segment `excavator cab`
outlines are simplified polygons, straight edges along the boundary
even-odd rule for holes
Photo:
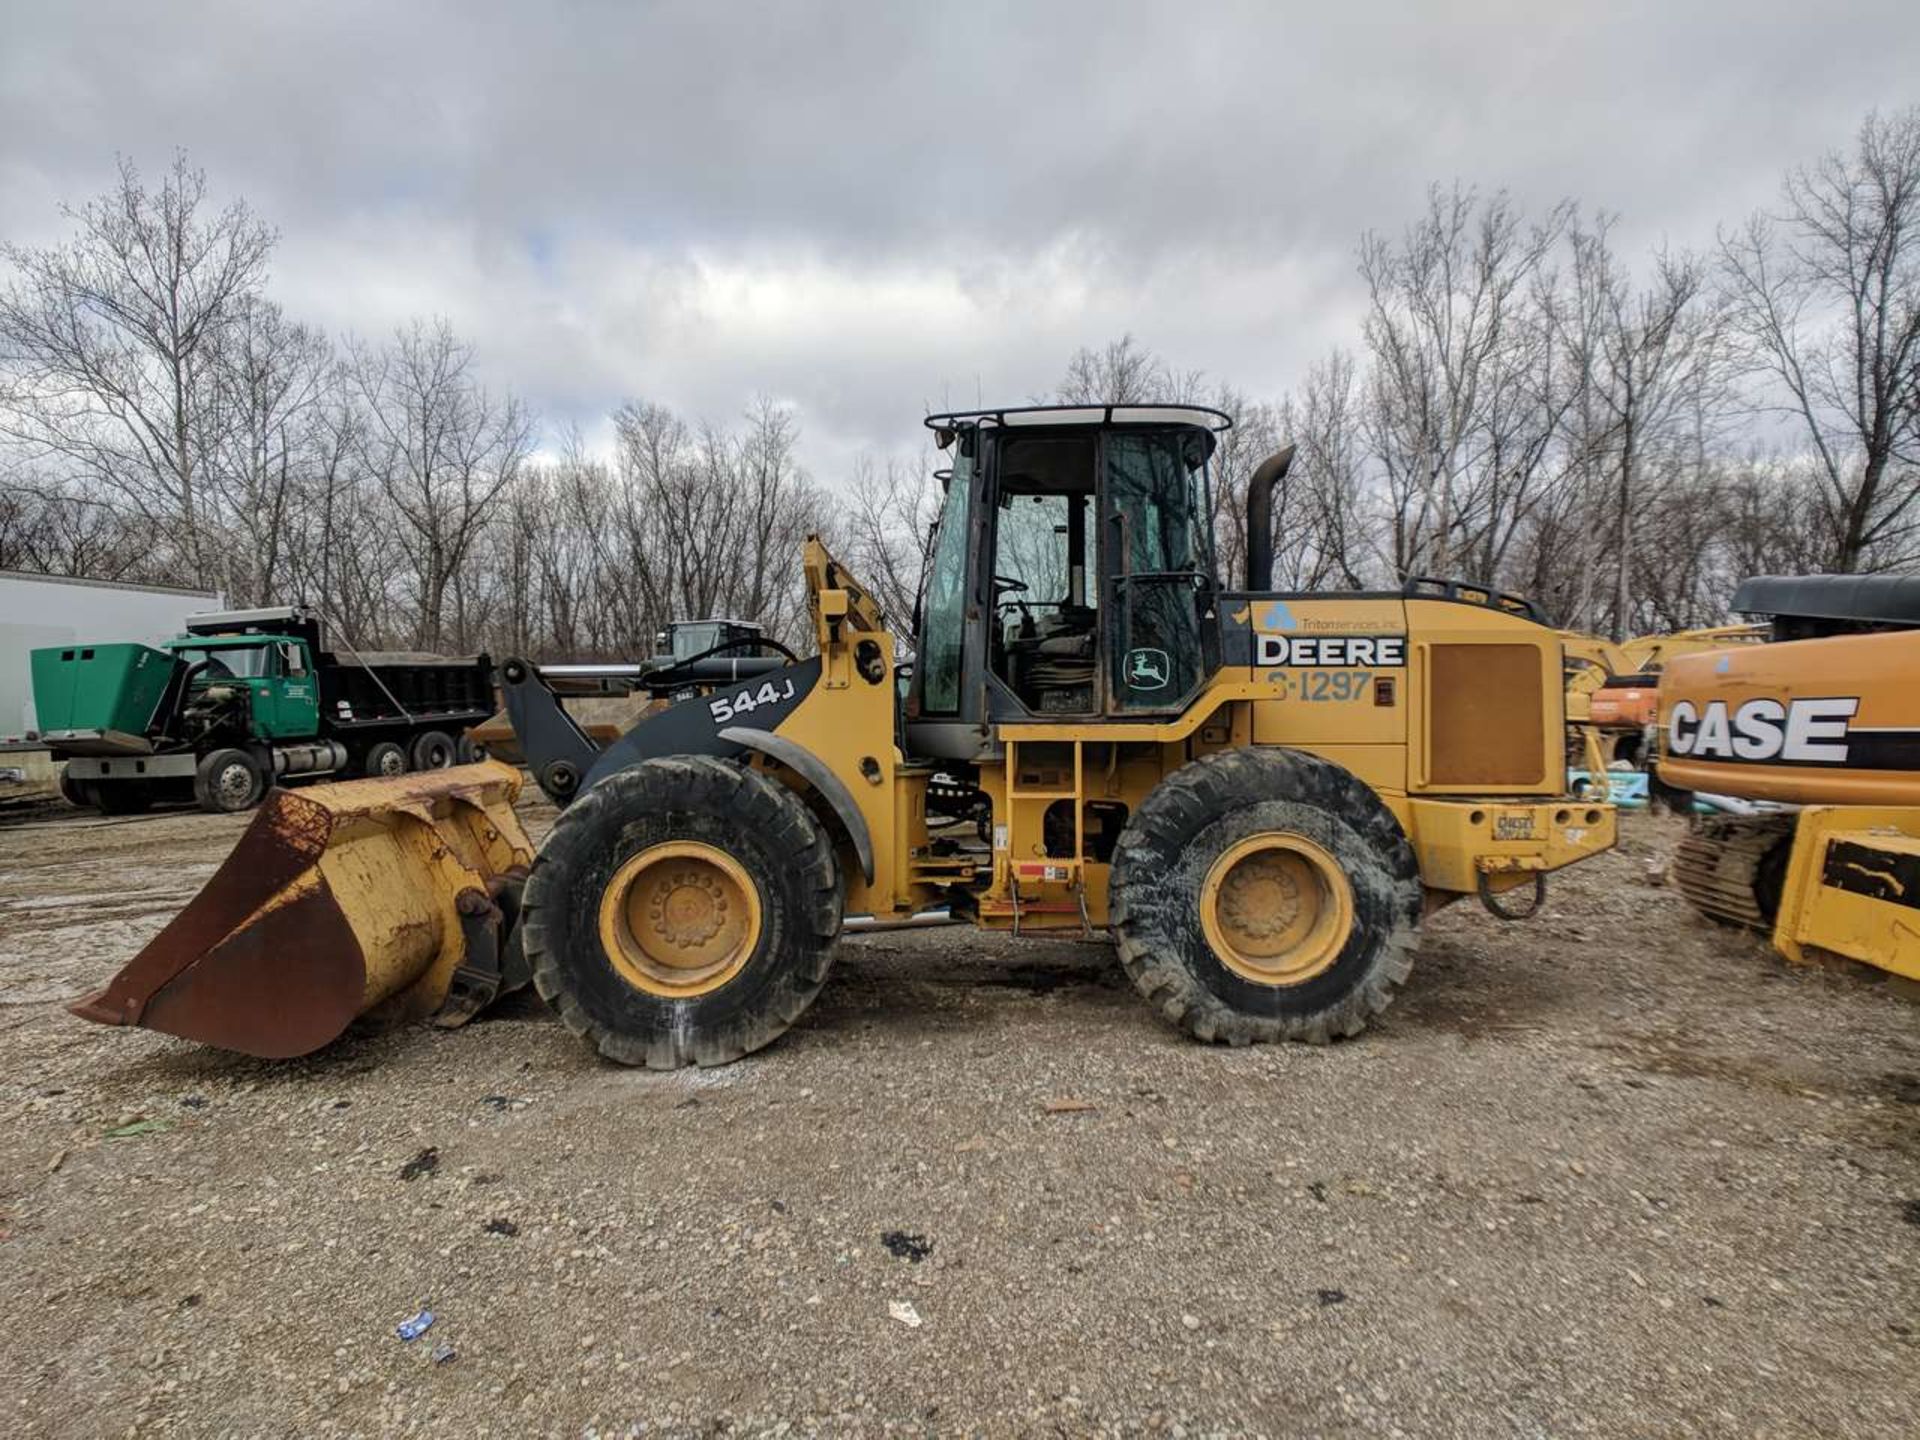
[[[1613,809],[1565,795],[1562,640],[1523,599],[1446,579],[1368,593],[1273,592],[1271,496],[1289,469],[1290,448],[1257,467],[1242,497],[1216,497],[1213,460],[1228,416],[1196,406],[1026,407],[935,415],[927,421],[951,463],[910,643],[816,536],[802,552],[811,642],[768,654],[705,653],[674,662],[668,700],[604,745],[573,719],[541,666],[510,658],[497,674],[526,768],[562,813],[534,855],[509,806],[514,772],[461,766],[391,795],[350,784],[302,791],[310,806],[272,805],[206,893],[82,1013],[279,1055],[324,1042],[359,1005],[454,1020],[528,976],[568,1026],[613,1060],[656,1067],[724,1063],[765,1046],[796,1021],[825,981],[845,915],[902,920],[938,910],[987,928],[1114,938],[1122,966],[1161,1016],[1204,1041],[1325,1041],[1363,1030],[1407,979],[1422,916],[1467,895],[1509,920],[1538,910],[1549,873],[1613,844]],[[303,965],[330,999],[324,1023],[293,1027],[273,1009],[298,988],[244,980]],[[1218,573],[1212,534],[1221,498],[1245,504],[1247,574],[1235,589]]]

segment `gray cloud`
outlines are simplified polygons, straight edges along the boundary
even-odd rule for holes
[[[1275,394],[1328,345],[1356,338],[1353,244],[1365,227],[1396,228],[1417,209],[1426,183],[1461,178],[1544,205],[1563,195],[1622,212],[1626,242],[1696,244],[1773,195],[1782,168],[1845,141],[1867,108],[1911,102],[1920,13],[1910,3],[1539,6],[1109,4],[1075,5],[164,5],[13,6],[0,51],[0,235],[32,241],[60,233],[55,204],[102,189],[118,150],[156,169],[176,144],[283,229],[275,289],[291,309],[336,329],[378,334],[406,314],[440,310],[481,345],[488,377],[523,392],[552,422],[588,422],[628,394],[724,417],[759,390],[799,406],[814,467],[829,479],[855,449],[913,444],[920,405],[1027,397],[1051,383],[1071,349],[1131,330],[1177,364]]]

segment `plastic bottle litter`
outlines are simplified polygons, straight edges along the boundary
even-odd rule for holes
[[[432,1311],[423,1308],[414,1315],[403,1321],[396,1328],[396,1333],[402,1341],[410,1342],[426,1332],[435,1322],[436,1317]]]

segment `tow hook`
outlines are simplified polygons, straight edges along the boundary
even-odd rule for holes
[[[1533,895],[1531,903],[1523,909],[1506,909],[1489,886],[1489,872],[1480,869],[1477,873],[1476,881],[1478,898],[1488,913],[1502,922],[1516,922],[1530,919],[1537,915],[1544,904],[1547,891],[1546,873],[1541,870],[1533,870]]]

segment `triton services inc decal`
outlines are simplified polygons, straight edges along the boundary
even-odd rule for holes
[[[1842,766],[1863,769],[1920,769],[1920,729],[1864,727],[1853,724],[1861,703],[1857,696],[1801,697],[1787,701],[1766,697],[1751,699],[1731,708],[1725,700],[1713,700],[1700,707],[1686,698],[1674,701],[1668,712],[1665,737],[1668,753],[1680,757],[1757,764]]]

